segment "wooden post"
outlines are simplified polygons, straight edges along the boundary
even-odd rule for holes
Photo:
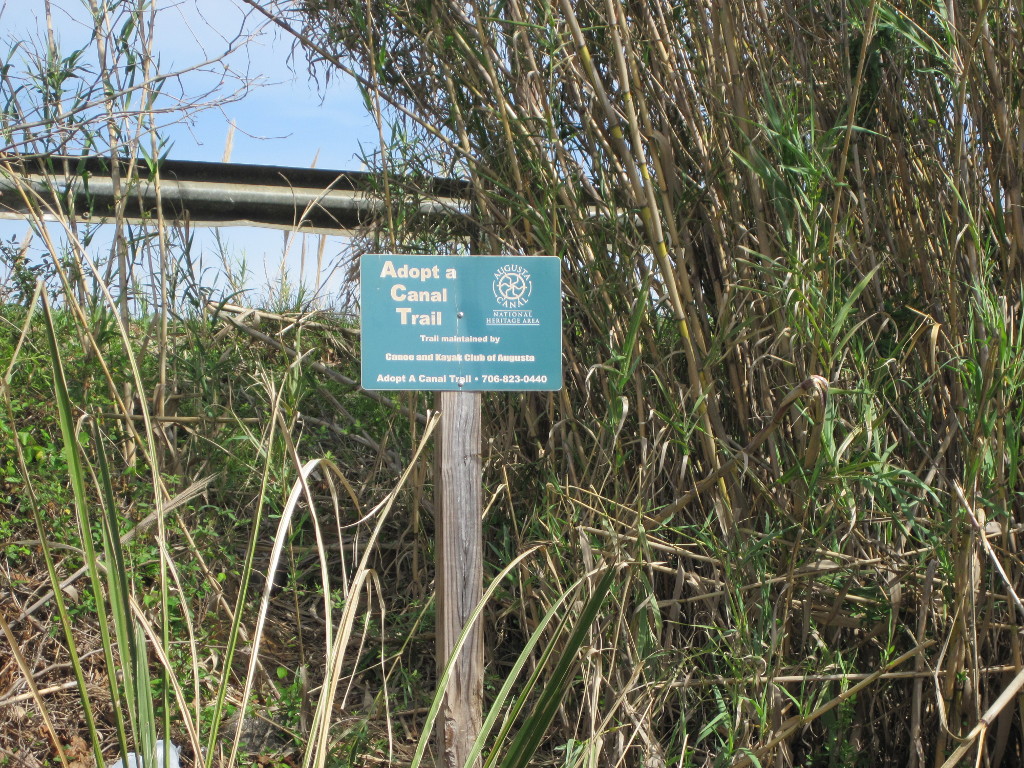
[[[440,448],[438,466],[436,545],[437,640],[438,666],[441,673],[469,617],[482,595],[481,396],[478,392],[442,391],[440,395]],[[440,768],[463,768],[481,727],[483,687],[483,635],[478,621],[461,651],[448,682],[436,729]]]

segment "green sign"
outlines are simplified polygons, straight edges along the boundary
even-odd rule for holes
[[[560,260],[556,257],[489,256],[364,255],[361,260],[361,347],[362,387],[372,390],[558,390],[562,388]]]

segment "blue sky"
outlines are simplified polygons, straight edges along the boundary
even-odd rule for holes
[[[166,88],[168,107],[177,93],[193,99],[219,85],[219,96],[230,97],[245,82],[251,83],[238,100],[192,114],[163,126],[162,133],[169,143],[169,158],[216,161],[222,160],[230,122],[235,124],[230,161],[234,162],[354,170],[361,169],[360,144],[368,154],[377,148],[377,131],[353,82],[339,73],[325,86],[309,77],[301,51],[293,53],[291,39],[237,0],[156,0],[158,9],[155,38],[161,71],[187,69],[224,53],[239,36],[248,41],[224,59],[228,72],[220,65],[187,74]],[[244,258],[254,273],[249,285],[261,293],[265,283],[272,283],[281,269],[284,235],[263,228],[222,228],[221,239],[233,255]],[[0,35],[7,41],[15,39],[45,40],[44,0],[0,0]],[[89,30],[84,21],[86,0],[51,0],[58,39],[63,51],[85,46]],[[292,243],[282,262],[294,283],[300,268],[301,243]],[[328,262],[342,258],[345,242],[340,238],[329,238],[324,254]],[[22,236],[26,226],[11,222],[0,222],[0,237]],[[204,231],[197,240],[204,250],[214,249],[212,233]],[[317,280],[307,267],[302,279],[308,284]],[[326,287],[329,292],[338,289],[336,275]],[[318,242],[307,242],[306,248],[316,253]]]
[[[359,168],[358,151],[360,140],[371,150],[377,145],[377,133],[354,83],[342,75],[331,78],[329,86],[317,85],[308,74],[301,52],[292,53],[292,41],[246,6],[231,0],[183,0],[164,9],[157,39],[163,69],[179,69],[217,54],[228,45],[230,37],[243,30],[256,36],[228,60],[235,70],[254,81],[254,85],[241,100],[200,114],[192,125],[171,126],[166,133],[174,140],[173,157],[203,160],[221,160],[229,120],[237,125],[231,160],[238,162],[264,164],[310,166],[315,160],[317,167],[348,170]],[[195,87],[204,87],[197,76]]]

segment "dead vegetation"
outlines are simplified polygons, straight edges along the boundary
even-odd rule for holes
[[[1021,9],[1012,4],[836,3],[383,3],[309,1],[260,7],[295,35],[320,75],[345,69],[361,81],[387,142],[374,160],[388,216],[364,243],[375,250],[557,254],[563,261],[565,390],[485,397],[487,578],[524,556],[496,586],[484,612],[489,703],[513,680],[508,706],[534,670],[538,687],[508,731],[495,730],[484,754],[503,764],[691,766],[1018,765],[1024,757],[1020,583],[1022,391],[1021,291],[1024,250]],[[115,413],[82,448],[84,499],[104,495],[96,446],[104,445],[126,483],[107,504],[127,528],[198,479],[214,478],[199,500],[168,515],[130,546],[128,623],[145,629],[157,719],[173,711],[177,736],[226,764],[245,764],[245,717],[228,718],[228,709],[265,711],[287,738],[283,764],[350,765],[411,760],[434,686],[429,399],[420,393],[372,402],[344,383],[355,376],[353,335],[324,315],[315,328],[284,312],[261,315],[194,301],[190,315],[164,295],[157,314],[118,328],[119,288],[99,300],[60,274],[58,325],[78,349],[58,348],[92,383],[70,393],[78,418]],[[98,648],[83,611],[68,642],[52,603],[36,619],[57,635],[43,640],[17,615],[49,582],[37,539],[79,547],[69,524],[34,532],[27,489],[48,480],[59,509],[75,507],[57,412],[44,321],[6,315],[7,433],[31,432],[7,453],[6,505],[24,524],[6,539],[12,599],[0,608],[32,673],[0,661],[0,696],[24,695],[29,677],[48,692],[0,705],[0,717],[48,712],[64,745],[82,705],[68,667],[47,667]],[[434,174],[469,182],[474,236],[420,226],[415,214]],[[553,723],[529,755],[514,740],[535,701],[567,684]],[[601,569],[616,574],[570,668],[554,663],[596,594]],[[103,735],[110,696],[103,653],[82,660]],[[126,384],[153,416],[134,433]],[[174,435],[161,427],[172,395],[180,401]],[[69,263],[96,280],[83,244]],[[36,722],[24,738],[44,745],[50,731]],[[30,750],[28,741],[1,745],[11,755]],[[169,256],[172,239],[146,241]],[[157,350],[131,363],[127,350]]]

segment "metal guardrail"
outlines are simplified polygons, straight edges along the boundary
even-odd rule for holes
[[[173,160],[163,160],[159,166],[159,195],[165,220],[197,226],[251,225],[326,234],[349,234],[371,225],[385,215],[384,205],[374,191],[380,177],[370,173],[259,165]],[[133,176],[128,161],[120,161],[120,192],[118,196],[108,158],[32,158],[0,157],[0,219],[22,219],[35,211],[50,219],[67,214],[72,205],[78,220],[100,221],[114,217],[117,199],[121,196],[126,220],[151,222],[156,218],[157,184],[145,163],[136,163]],[[468,185],[459,181],[434,178],[424,182],[427,198],[414,203],[426,223],[445,224],[455,232],[468,230]]]

